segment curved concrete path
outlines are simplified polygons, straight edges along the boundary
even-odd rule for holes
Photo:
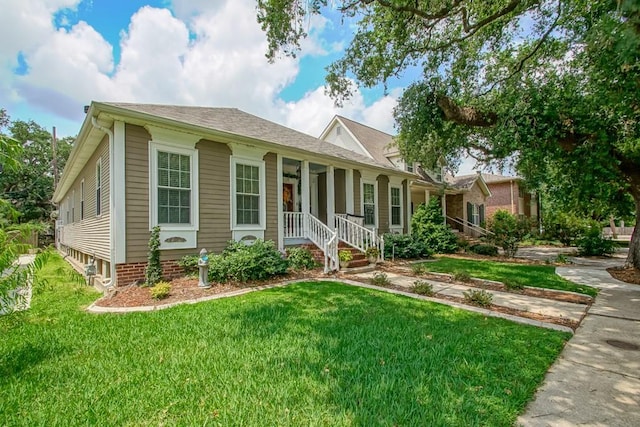
[[[609,260],[588,260],[576,258],[573,265],[556,269],[559,275],[577,283],[586,284],[600,289],[600,293],[580,326],[546,376],[543,384],[538,390],[534,399],[528,406],[524,414],[518,418],[518,424],[524,426],[552,426],[556,427],[573,426],[640,426],[640,285],[632,285],[614,279],[604,270],[611,265],[623,265],[621,258]]]

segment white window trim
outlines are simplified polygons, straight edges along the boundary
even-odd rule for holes
[[[102,181],[102,157],[99,157],[96,162],[95,177],[95,188],[96,206],[95,217],[101,217],[103,210],[103,206],[102,199],[103,195],[102,186],[103,188]],[[100,195],[98,198],[98,189],[100,189]]]
[[[375,180],[365,179],[361,179],[360,187],[361,193],[361,212],[364,218],[365,214],[364,205],[365,205],[364,200],[364,184],[370,184],[374,186],[374,224],[364,224],[365,227],[370,227],[377,228],[379,223],[378,212],[379,203],[378,198],[378,184],[377,179]]]
[[[71,215],[71,222],[74,223],[76,222],[75,217],[75,200],[76,202],[75,193],[75,189],[72,190]]]
[[[232,155],[230,158],[230,183],[231,189],[230,193],[231,219],[231,227],[232,231],[243,230],[259,230],[264,231],[266,228],[266,178],[265,161]],[[259,224],[237,224],[236,199],[236,168],[238,164],[253,166],[259,168],[259,210]]]
[[[85,197],[85,179],[82,179],[80,183],[80,221],[84,220],[85,214]]]
[[[390,229],[395,230],[400,229],[401,231],[404,227],[404,198],[402,185],[394,185],[390,184],[389,187],[389,195],[388,193],[389,200],[388,204],[389,208],[389,225]],[[392,189],[396,188],[399,192],[400,198],[399,204],[400,212],[400,224],[393,224],[392,221],[393,217],[392,212]]]
[[[199,230],[199,178],[198,171],[199,167],[198,150],[194,148],[177,147],[161,143],[150,141],[149,148],[149,231],[155,226],[160,225],[163,232],[178,231],[192,231],[194,232]],[[157,159],[158,151],[171,153],[185,155],[190,157],[191,182],[191,199],[190,220],[190,224],[158,224],[157,199],[158,172],[157,171]]]

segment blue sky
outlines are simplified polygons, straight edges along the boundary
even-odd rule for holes
[[[324,93],[325,67],[342,54],[352,34],[352,28],[341,23],[337,12],[311,19],[307,25],[310,36],[304,41],[298,58],[283,58],[270,65],[265,57],[266,39],[256,20],[256,0],[0,0],[0,108],[5,108],[12,119],[33,120],[49,129],[56,126],[59,137],[76,135],[84,118],[83,107],[93,100],[104,101],[234,107],[313,135],[317,137],[336,113],[390,133],[395,133],[392,111],[408,78],[392,81],[385,94],[382,88],[358,89],[352,99],[339,110]]]
[[[4,12],[0,18],[0,38],[12,40],[7,46],[0,47],[0,106],[7,110],[12,119],[32,119],[49,128],[56,126],[60,136],[75,135],[83,118],[82,107],[92,100],[165,103],[236,107],[317,136],[334,114],[339,113],[389,132],[393,132],[392,110],[399,90],[386,97],[381,87],[358,92],[352,102],[339,111],[323,92],[325,66],[340,56],[347,43],[351,29],[323,17],[308,22],[310,36],[297,59],[284,58],[270,65],[265,58],[266,40],[257,23],[254,0],[24,0],[0,0]]]

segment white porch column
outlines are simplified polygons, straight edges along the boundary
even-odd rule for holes
[[[301,206],[302,212],[306,215],[310,214],[310,192],[309,169],[309,163],[307,160],[303,160],[301,166]],[[303,232],[306,237],[308,234],[308,220],[305,218],[303,221]]]
[[[442,214],[444,218],[444,224],[445,226],[447,222],[446,219],[446,195],[447,194],[443,193],[442,198]]]
[[[278,243],[278,248],[281,252],[284,251],[284,222],[283,217],[284,213],[283,208],[283,161],[281,154],[277,154],[277,198],[278,202],[277,205],[277,209]]]
[[[412,214],[411,210],[412,198],[412,194],[410,186],[411,182],[408,180],[406,180],[406,189],[405,206],[406,204],[405,213],[405,221],[406,226],[407,234],[411,234],[411,224]]]
[[[327,226],[331,229],[335,229],[335,191],[334,166],[330,165],[331,166],[327,166],[326,173],[327,197],[327,201],[326,205],[327,211]]]
[[[427,188],[425,191],[424,189],[425,204],[428,204],[430,200],[430,192]]]
[[[346,213],[355,214],[354,207],[354,177],[352,168],[345,171],[345,183],[346,205]]]

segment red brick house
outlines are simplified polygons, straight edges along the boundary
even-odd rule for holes
[[[539,209],[538,198],[536,194],[528,191],[524,186],[523,178],[518,177],[488,174],[482,174],[483,178],[490,190],[491,195],[486,202],[486,217],[490,219],[497,210],[505,210],[513,214],[530,218],[535,219],[539,217]]]

